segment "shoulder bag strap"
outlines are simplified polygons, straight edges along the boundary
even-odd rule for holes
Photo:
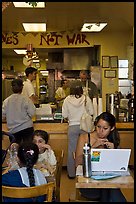
[[[85,107],[86,109],[87,98],[85,93],[85,105],[84,103]]]
[[[88,145],[91,149],[90,138],[90,133],[88,133]]]
[[[90,133],[88,133],[88,145],[91,149],[90,138]],[[85,94],[85,107],[86,109],[86,105],[87,99],[86,98],[87,96]]]

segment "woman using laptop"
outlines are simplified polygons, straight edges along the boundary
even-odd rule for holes
[[[76,168],[79,164],[82,164],[83,152],[83,147],[85,143],[87,143],[93,148],[108,148],[110,149],[119,148],[120,140],[119,134],[116,128],[116,120],[114,116],[110,113],[108,112],[104,112],[97,116],[94,125],[95,125],[95,129],[90,135],[86,134],[82,134],[78,139],[75,157]],[[91,200],[96,200],[100,199],[101,202],[127,202],[120,189],[80,189],[81,195]]]

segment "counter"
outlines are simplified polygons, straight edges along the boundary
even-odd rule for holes
[[[131,149],[131,153],[129,165],[132,165],[133,167],[134,163],[134,123],[132,122],[125,122],[123,123],[116,123],[116,126],[119,132],[120,138],[120,148],[129,148]]]
[[[68,124],[66,123],[58,123],[60,122],[55,123],[51,122],[51,123],[35,121],[34,124],[34,129],[40,129],[44,130],[48,132],[50,136],[49,143],[54,149],[63,149],[64,151],[64,157],[63,166],[66,166],[67,160],[67,149],[68,149],[67,145],[68,143],[67,138]],[[130,122],[120,123],[120,122],[115,124],[119,132],[121,141],[120,143],[120,147],[123,148],[131,148],[131,155],[129,164],[132,165],[134,165],[134,123]],[[7,128],[6,123],[3,123],[2,125],[2,129],[3,131],[7,131]]]
[[[132,122],[122,122],[124,123],[120,122],[117,122],[116,125],[117,129],[119,129],[126,130],[124,129],[128,130],[132,130],[130,129],[134,130],[134,123]]]
[[[48,132],[49,134],[49,143],[53,149],[63,149],[64,151],[64,155],[63,166],[66,166],[67,158],[67,134],[68,124],[66,123],[53,123],[41,122],[41,121],[39,122],[35,121],[34,124],[34,128],[35,130],[38,129],[44,130]],[[2,123],[2,129],[3,131],[7,131],[7,127],[6,123]]]

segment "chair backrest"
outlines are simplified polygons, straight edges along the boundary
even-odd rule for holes
[[[31,187],[16,187],[2,186],[2,197],[15,198],[32,198],[44,195],[46,195],[45,198],[46,198],[45,201],[48,202],[52,202],[53,193],[53,189],[54,191],[55,186],[54,182],[51,182],[49,183],[37,186]]]
[[[57,160],[56,170],[55,173],[56,187],[55,191],[56,201],[59,202],[60,202],[60,187],[61,175],[63,162],[64,154],[64,150],[60,149],[62,150],[58,149],[53,149],[54,152]]]

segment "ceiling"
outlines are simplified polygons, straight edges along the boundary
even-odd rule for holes
[[[132,30],[134,25],[134,2],[47,2],[45,8],[15,8],[12,2],[2,13],[2,32],[24,32],[22,24],[24,22],[47,22],[47,32],[63,31],[80,30],[84,22],[94,22],[92,21],[101,22],[107,22],[108,24],[101,32],[125,31]],[[8,55],[16,57],[16,53],[11,49],[2,49],[2,56],[8,56]],[[36,49],[39,56],[43,53],[48,52],[47,48],[40,53],[40,49]]]

